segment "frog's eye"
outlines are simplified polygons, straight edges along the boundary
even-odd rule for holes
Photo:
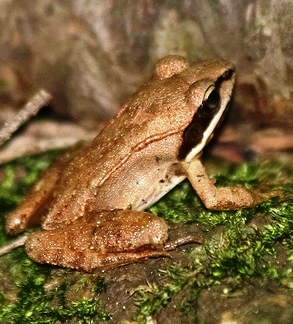
[[[210,86],[206,92],[203,101],[203,108],[206,114],[207,113],[213,113],[217,111],[220,106],[221,100],[221,98],[219,92],[214,86]]]
[[[207,90],[204,97],[202,105],[199,108],[198,113],[208,115],[213,114],[217,112],[220,106],[221,100],[220,95],[218,91],[214,86],[210,86]]]

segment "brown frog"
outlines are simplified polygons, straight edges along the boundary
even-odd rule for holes
[[[150,80],[143,85],[93,141],[92,143],[77,147],[63,155],[47,170],[27,195],[22,204],[7,217],[6,229],[11,234],[20,233],[28,227],[41,222],[43,230],[30,235],[26,243],[26,251],[33,260],[88,271],[111,268],[153,256],[166,255],[166,243],[168,239],[168,228],[166,222],[156,216],[142,211],[153,204],[179,183],[187,177],[208,209],[236,209],[254,206],[269,196],[249,192],[240,186],[229,188],[216,188],[207,175],[200,159],[202,150],[212,137],[216,128],[223,116],[230,101],[235,75],[233,65],[221,59],[211,59],[192,64],[181,56],[167,56],[157,63],[154,74]]]

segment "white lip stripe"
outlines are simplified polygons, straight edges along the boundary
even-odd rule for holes
[[[225,110],[228,103],[230,99],[230,95],[229,97],[227,97],[221,102],[221,106],[218,112],[214,117],[208,127],[205,131],[203,135],[202,141],[194,148],[191,151],[187,156],[185,160],[187,161],[185,162],[190,162],[193,158],[201,152],[205,146],[208,139],[212,133],[219,121]],[[138,210],[144,210],[150,207],[151,206],[160,199],[168,192],[172,189],[178,184],[186,178],[186,176],[173,176],[171,182],[166,186],[161,189],[161,193],[151,198],[147,199],[147,203],[143,203],[139,204],[136,208]]]
[[[231,96],[227,97],[221,102],[221,106],[218,112],[214,117],[209,125],[203,134],[203,137],[200,143],[190,151],[186,157],[185,162],[189,162],[197,155],[202,151],[206,144],[208,139],[211,135],[219,121],[224,112],[229,101],[230,97]]]

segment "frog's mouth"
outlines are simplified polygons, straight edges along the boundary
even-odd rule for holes
[[[211,141],[214,136],[214,131],[208,138],[205,145],[206,145]]]
[[[225,105],[225,108],[216,124],[213,131],[212,132],[209,136],[206,142],[206,145],[211,141],[214,136],[214,135],[218,130],[222,124],[229,109],[230,105],[230,97],[229,99]]]

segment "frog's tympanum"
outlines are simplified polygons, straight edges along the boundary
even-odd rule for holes
[[[63,155],[48,169],[30,191],[20,206],[8,216],[6,229],[11,234],[20,233],[29,226],[41,223],[43,230],[32,234],[26,242],[26,251],[33,260],[88,271],[107,269],[155,256],[166,255],[166,243],[168,239],[168,227],[163,219],[142,211],[157,201],[175,186],[187,177],[207,208],[221,210],[231,210],[254,206],[264,200],[266,196],[248,191],[240,186],[234,187],[216,188],[207,175],[205,169],[200,160],[202,150],[212,137],[225,112],[230,100],[235,78],[234,67],[223,59],[212,59],[194,63],[190,63],[180,56],[167,56],[157,63],[154,75],[133,96],[120,111],[90,144],[77,147]]]

